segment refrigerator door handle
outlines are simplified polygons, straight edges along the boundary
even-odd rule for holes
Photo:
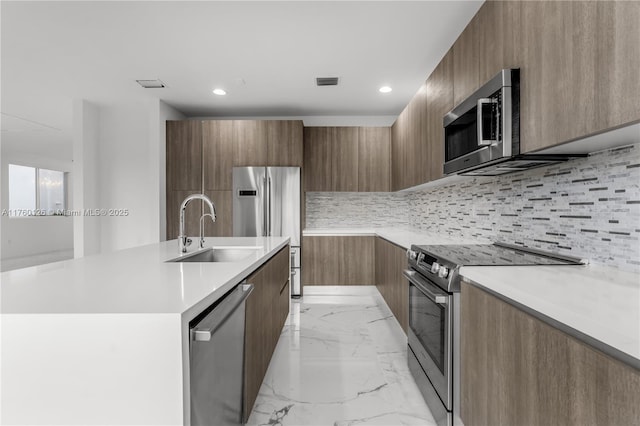
[[[267,178],[263,176],[262,201],[262,207],[263,225],[262,236],[267,236],[267,216],[268,212],[267,203],[267,198],[268,196],[266,192],[267,188]]]
[[[271,189],[271,177],[268,177],[268,184],[267,182],[268,188],[268,194],[267,196],[268,200],[267,217],[267,236],[271,236],[272,234],[271,221],[271,204],[272,200]]]

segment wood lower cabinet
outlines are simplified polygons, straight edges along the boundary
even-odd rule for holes
[[[289,245],[285,247],[247,278],[247,282],[254,285],[254,289],[246,302],[245,328],[243,417],[245,423],[251,412],[281,332],[283,326],[289,311],[288,295],[289,265]],[[285,303],[282,289],[287,292]]]
[[[304,236],[302,244],[302,285],[372,285],[374,281],[374,260],[375,252],[373,236]]]
[[[375,282],[376,286],[406,334],[408,325],[408,283],[406,279],[403,275],[403,270],[407,268],[406,250],[380,237],[375,237]]]
[[[604,354],[482,290],[463,281],[461,295],[461,416],[465,426],[486,425],[636,425],[640,417],[640,372]]]

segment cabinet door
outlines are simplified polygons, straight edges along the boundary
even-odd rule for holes
[[[374,275],[375,248],[374,243],[375,237],[369,236],[346,236],[342,237],[336,237],[337,241],[338,265],[338,285],[373,285],[375,280]]]
[[[402,273],[406,266],[406,259],[405,250],[379,237],[375,238],[375,283],[390,309],[406,334],[408,323],[408,284]]]
[[[456,105],[465,99],[478,88],[480,87],[479,68],[479,25],[478,16],[476,15],[467,26],[456,41],[452,47],[453,57],[454,104]]]
[[[200,121],[192,120],[186,120],[182,121],[166,121],[166,182],[167,191],[201,191],[202,187],[202,125]]]
[[[358,191],[358,127],[337,127],[334,131],[334,137],[331,150],[332,160],[332,191],[344,191],[353,192]]]
[[[264,165],[273,166],[295,166],[302,167],[303,161],[303,126],[302,121],[284,120],[271,120],[266,122],[267,140],[267,163]]]
[[[233,146],[233,134],[234,122],[231,120],[208,120],[202,122],[203,148],[203,174],[204,190],[222,191],[232,189]]]
[[[492,78],[501,70],[507,68],[518,68],[522,67],[521,48],[521,11],[520,2],[514,1],[489,1],[484,3],[474,19],[477,19],[479,51],[479,84],[481,85]]]
[[[327,236],[303,236],[302,249],[302,285],[337,285],[339,281],[338,266],[340,254],[337,247],[339,237]]]
[[[443,118],[453,107],[452,53],[448,52],[429,77],[427,81],[427,99],[429,104],[427,114],[427,142],[429,154],[428,156],[429,164],[428,168],[429,174],[428,180],[436,180],[443,176],[444,150],[444,135]]]
[[[640,417],[640,373],[516,308],[473,286],[463,282],[461,296],[461,416],[465,425],[550,425],[582,425],[587,424],[634,425]]]
[[[332,155],[333,135],[336,128],[328,127],[306,127],[304,130],[304,187],[305,191],[332,191]]]
[[[288,261],[289,253],[289,246],[286,246],[247,278],[247,282],[254,285],[254,290],[247,300],[245,318],[245,350],[244,393],[243,414],[245,423],[252,409],[278,340],[282,329],[281,316],[277,303],[279,296],[288,276],[289,265]]]
[[[233,166],[265,166],[267,163],[267,122],[260,120],[234,120],[234,140],[233,144],[234,158]]]
[[[358,191],[363,192],[386,192],[390,191],[391,143],[391,132],[389,127],[359,127],[358,168]]]
[[[374,237],[364,236],[304,236],[303,240],[302,253],[302,271],[303,285],[372,285],[374,281],[374,258],[375,254]]]
[[[272,324],[269,308],[272,302],[272,298],[268,283],[268,271],[264,265],[247,278],[247,282],[254,285],[254,290],[247,299],[245,310],[245,344],[244,355],[245,359],[244,376],[244,393],[243,414],[245,423],[251,412],[268,366],[267,355]]]
[[[408,187],[407,182],[407,177],[405,169],[405,165],[407,164],[407,153],[406,144],[408,108],[407,106],[398,117],[392,126],[391,131],[391,154],[392,168],[391,172],[392,184],[392,191],[396,191]]]
[[[209,191],[205,190],[205,194],[210,198],[216,209],[217,222],[212,222],[210,217],[203,218],[204,226],[205,236],[212,237],[226,237],[233,236],[232,217],[232,191]],[[208,208],[204,207],[204,212],[208,213]]]
[[[596,85],[604,82],[596,79],[597,31],[597,2],[559,2],[546,1],[542,2],[522,2],[522,43],[523,65],[521,69],[521,152],[531,152],[592,133],[598,129],[596,107],[603,107],[596,104]]]
[[[177,239],[179,232],[179,212],[181,204],[186,197],[196,193],[200,193],[200,191],[172,191],[168,190],[166,201],[166,222],[167,240]],[[195,237],[199,235],[199,220],[202,213],[202,202],[199,200],[194,200],[189,203],[185,212],[185,229],[186,235],[193,238],[193,244],[197,244]]]
[[[421,184],[427,182],[429,174],[428,167],[428,148],[426,142],[427,96],[426,84],[423,84],[411,101],[408,106],[407,127],[405,139],[405,162],[404,169],[405,177],[404,188]]]
[[[598,128],[605,129],[640,120],[640,79],[638,75],[640,68],[640,1],[618,1],[614,2],[597,2],[597,16],[598,22],[595,30],[597,34],[597,94],[596,99]]]

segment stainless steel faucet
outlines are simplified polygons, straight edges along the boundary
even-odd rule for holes
[[[216,219],[216,214],[214,205],[210,199],[204,194],[192,194],[185,198],[183,202],[181,203],[179,216],[180,220],[180,232],[178,237],[179,245],[179,249],[181,253],[185,253],[187,251],[187,247],[191,244],[191,239],[188,238],[185,233],[185,211],[188,204],[194,200],[199,199],[205,202],[209,206],[210,214],[202,215],[200,222],[200,246],[203,247],[204,241],[202,223],[202,219],[207,215],[211,216],[213,223]]]

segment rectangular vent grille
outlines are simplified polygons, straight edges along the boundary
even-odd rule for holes
[[[321,78],[316,78],[316,82],[317,86],[337,86],[339,78],[337,77],[323,77]]]
[[[139,84],[144,88],[164,88],[165,86],[162,81],[158,80],[137,80],[135,81]]]

